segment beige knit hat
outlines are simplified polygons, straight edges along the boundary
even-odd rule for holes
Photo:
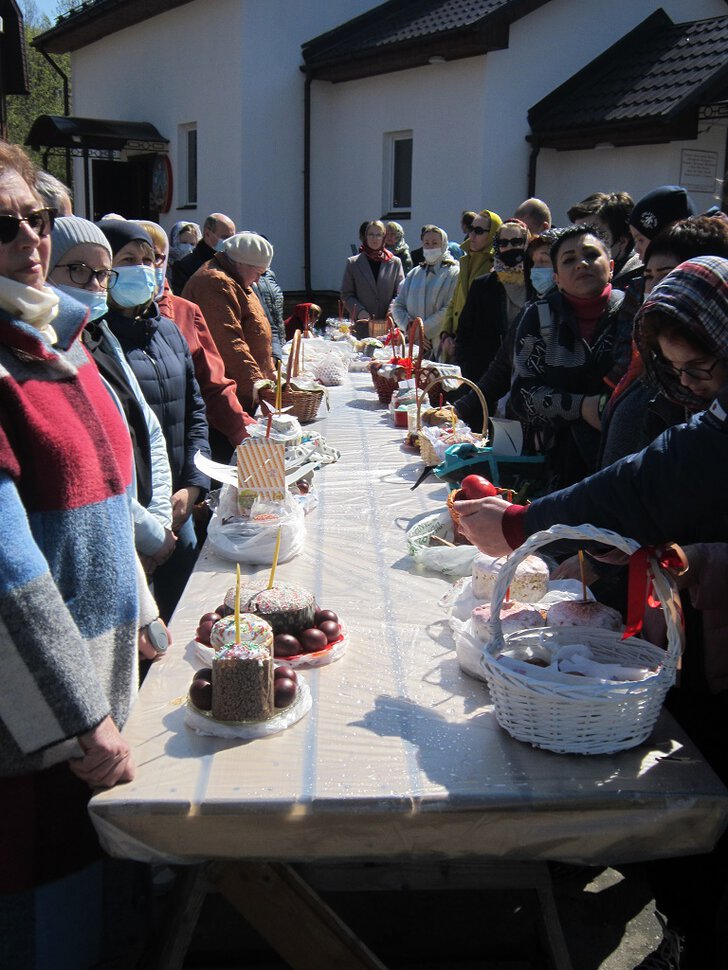
[[[52,272],[58,263],[68,251],[77,245],[89,243],[97,245],[105,249],[111,259],[112,253],[110,245],[105,235],[95,224],[77,216],[57,217],[51,236],[51,253],[48,274]]]
[[[271,264],[274,252],[272,245],[263,237],[255,233],[246,231],[234,235],[225,240],[221,251],[234,262],[267,269]]]

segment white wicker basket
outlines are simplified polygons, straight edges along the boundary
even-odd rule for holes
[[[656,593],[666,618],[668,646],[666,650],[634,637],[622,641],[620,633],[587,627],[545,627],[522,631],[503,638],[500,609],[518,564],[535,551],[557,540],[604,543],[632,555],[639,547],[634,541],[590,525],[570,526],[559,525],[533,535],[508,557],[500,571],[492,597],[491,639],[484,648],[482,663],[498,722],[514,738],[555,752],[593,754],[617,752],[640,744],[650,735],[669,687],[673,684],[683,641],[677,594],[672,578],[651,558],[650,567]],[[576,642],[587,645],[595,660],[627,666],[657,667],[657,673],[646,680],[600,684],[581,682],[576,677],[573,684],[539,679],[536,667],[533,674],[509,669],[495,659],[506,649],[526,649],[543,645],[550,649]]]

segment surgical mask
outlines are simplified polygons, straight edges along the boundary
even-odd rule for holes
[[[218,240],[214,248],[215,251],[220,253],[225,251],[225,244],[227,241],[227,239],[218,239]]]
[[[133,308],[145,306],[152,300],[157,284],[153,267],[141,265],[125,266],[117,268],[118,278],[110,292],[114,303],[123,308]]]
[[[94,321],[104,316],[108,310],[106,290],[87,290],[82,288],[70,286],[65,284],[53,283],[52,285],[58,290],[69,296],[89,309],[90,313],[89,322]]]
[[[437,260],[441,258],[443,254],[441,249],[437,248],[438,249],[423,249],[423,257],[426,263],[430,264],[434,264]]]
[[[553,269],[549,267],[532,267],[530,271],[530,282],[540,297],[550,289],[554,282]]]
[[[162,295],[164,290],[165,276],[165,267],[161,266],[154,269],[156,284],[156,288],[154,294],[155,299]]]
[[[180,243],[170,247],[169,259],[172,263],[185,257],[193,251],[194,247],[192,243]]]

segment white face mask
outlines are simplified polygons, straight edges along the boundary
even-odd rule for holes
[[[106,290],[97,290],[93,291],[65,284],[53,283],[54,287],[88,308],[90,312],[89,322],[99,319],[107,313],[107,294]]]
[[[443,253],[442,253],[441,249],[423,249],[423,257],[426,263],[430,264],[434,264],[437,260],[442,258]]]

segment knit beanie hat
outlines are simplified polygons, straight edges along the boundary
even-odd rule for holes
[[[112,219],[105,219],[96,224],[111,246],[113,255],[117,254],[122,248],[130,242],[145,242],[154,250],[152,239],[146,231],[137,223],[126,220]]]
[[[234,235],[225,240],[221,251],[233,262],[268,269],[272,261],[274,250],[272,245],[262,236],[250,231],[245,231]]]
[[[631,225],[641,234],[650,239],[654,238],[666,226],[694,215],[695,208],[685,189],[680,186],[665,185],[654,189],[637,201],[632,210],[629,221]]]
[[[111,258],[112,252],[108,241],[103,233],[94,223],[76,216],[66,216],[56,218],[51,235],[51,254],[48,273],[50,274],[68,251],[80,244],[95,244],[105,249]]]

